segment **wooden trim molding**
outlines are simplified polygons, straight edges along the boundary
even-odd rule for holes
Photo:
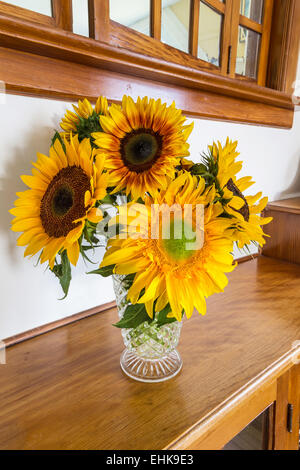
[[[5,48],[0,48],[0,59],[2,66],[0,77],[6,84],[7,91],[12,93],[61,99],[73,101],[86,97],[94,102],[99,94],[106,95],[111,102],[120,102],[124,94],[129,94],[135,99],[139,96],[147,95],[156,99],[160,98],[171,105],[173,99],[181,110],[190,117],[199,117],[218,120],[226,120],[256,124],[261,121],[266,125],[288,128],[292,126],[293,118],[293,111],[263,104],[219,95],[212,92],[168,84],[153,80],[149,80],[74,63],[70,66],[68,62],[57,60]],[[35,74],[38,69],[40,74]]]
[[[150,4],[151,8],[150,21],[150,30],[151,36],[155,39],[159,41],[161,40],[161,28],[162,6],[162,0],[151,0]]]
[[[299,0],[276,0],[274,3],[273,17],[271,33],[271,43],[269,55],[268,73],[267,82],[270,87],[284,91],[288,93],[293,93],[293,85],[296,75],[299,55],[300,27],[300,4]]]
[[[246,262],[251,261],[255,259],[260,256],[260,253],[252,253],[254,254],[247,255],[237,259],[234,260],[239,264]]]
[[[262,33],[260,51],[260,56],[258,68],[258,74],[257,81],[259,85],[264,86],[266,85],[267,70],[268,64],[268,54],[270,47],[270,43],[272,23],[272,15],[264,13],[264,16],[262,28]],[[265,0],[265,7],[264,7],[266,11],[273,11],[274,5],[274,0]]]
[[[109,4],[109,0],[88,0],[89,22],[89,29],[90,37],[102,41],[107,41],[109,36],[110,27]]]
[[[52,0],[52,13],[55,21],[55,25],[60,28],[62,28],[68,31],[73,31],[73,19],[72,0]]]
[[[5,346],[10,347],[22,342],[33,338],[49,332],[53,330],[67,325],[78,321],[93,315],[99,314],[116,307],[116,303],[117,302],[113,301],[84,311],[64,318],[41,326],[27,331],[23,333],[4,339]]]
[[[189,51],[192,56],[197,57],[198,53],[198,38],[199,24],[200,4],[199,0],[190,0],[190,15],[189,38]]]
[[[223,1],[217,0],[205,0],[205,3],[211,7],[218,12],[224,14],[225,10],[225,6],[226,7],[224,3],[221,2]]]
[[[13,18],[17,18],[21,19],[25,21],[31,21],[37,23],[51,26],[55,26],[55,20],[53,17],[45,15],[20,7],[13,5],[0,1],[0,15],[8,15]],[[52,1],[58,1],[54,0]]]
[[[213,73],[142,54],[89,38],[82,37],[59,28],[53,28],[0,14],[0,56],[2,65],[0,75],[0,79],[6,83],[7,91],[17,93],[74,100],[84,96],[94,100],[100,94],[105,94],[112,101],[120,101],[124,92],[135,97],[139,95],[150,95],[156,98],[160,97],[169,103],[175,100],[177,106],[190,116],[266,125],[276,127],[291,128],[293,121],[293,106],[291,95],[279,91],[263,88],[255,84],[236,80]]]
[[[263,25],[252,20],[245,16],[241,15],[239,15],[239,24],[244,27],[248,29],[250,29],[260,34],[262,34],[263,30]]]

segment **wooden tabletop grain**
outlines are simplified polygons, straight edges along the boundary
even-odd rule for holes
[[[9,348],[7,352],[7,364],[0,367],[0,449],[162,449],[168,446],[232,396],[247,388],[248,384],[290,353],[293,342],[300,339],[300,266],[263,257],[239,265],[230,276],[230,282],[224,293],[211,297],[208,302],[208,313],[204,318],[194,314],[191,320],[184,323],[179,349],[183,359],[183,369],[177,377],[168,382],[157,384],[146,384],[134,382],[122,374],[119,364],[119,356],[123,349],[120,331],[110,325],[118,318],[115,309],[85,319]]]

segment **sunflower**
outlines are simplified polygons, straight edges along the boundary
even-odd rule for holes
[[[193,128],[193,124],[184,125],[186,119],[182,114],[181,110],[176,109],[174,103],[168,107],[159,100],[144,98],[138,98],[136,104],[131,97],[124,96],[121,107],[113,104],[109,110],[109,115],[100,117],[100,123],[104,133],[97,132],[92,134],[100,153],[106,156],[106,167],[110,173],[115,187],[113,193],[125,190],[127,195],[131,194],[134,200],[144,196],[146,191],[153,195],[160,189],[166,189],[170,179],[174,179],[176,167],[180,164],[181,158],[189,155],[187,140]]]
[[[262,191],[253,196],[244,196],[244,191],[254,184],[251,177],[248,176],[237,179],[236,175],[242,168],[242,162],[235,159],[240,155],[237,151],[237,142],[232,142],[228,138],[223,148],[220,142],[216,143],[209,147],[209,155],[204,157],[204,162],[210,176],[210,181],[216,185],[225,213],[231,217],[232,225],[231,229],[232,233],[232,237],[236,240],[239,248],[243,248],[253,242],[262,247],[265,243],[264,236],[268,236],[262,230],[261,226],[270,222],[273,218],[264,218],[259,215],[267,205],[268,200],[267,196],[262,198]]]
[[[79,143],[77,135],[69,143],[65,140],[63,144],[57,138],[54,145],[50,150],[50,157],[38,153],[38,159],[32,171],[32,176],[25,175],[20,178],[30,189],[17,194],[18,198],[15,203],[15,208],[9,211],[16,217],[12,222],[12,231],[24,233],[18,238],[18,246],[27,246],[24,256],[33,256],[41,250],[40,263],[48,261],[51,269],[53,268],[57,254],[65,250],[70,261],[73,265],[77,264],[80,250],[79,239],[82,234],[86,221],[97,223],[102,219],[102,212],[94,206],[96,202],[106,196],[107,174],[103,173],[104,159],[98,155],[94,164],[94,150],[93,152],[88,138]]]
[[[70,140],[70,135],[74,134],[78,134],[79,143],[85,138],[91,138],[92,132],[100,131],[102,130],[99,119],[100,115],[107,115],[108,107],[107,98],[100,96],[97,101],[94,109],[90,102],[85,98],[82,102],[79,99],[78,106],[73,105],[74,112],[67,110],[65,115],[60,124],[61,128],[65,131],[60,134]]]
[[[177,178],[170,183],[168,189],[153,197],[147,197],[144,204],[133,203],[135,209],[138,213],[138,231],[133,217],[128,217],[127,238],[122,234],[109,241],[109,248],[104,257],[100,267],[113,266],[115,274],[135,274],[134,280],[128,292],[128,299],[132,304],[144,303],[148,314],[152,319],[153,311],[158,312],[162,311],[169,303],[171,311],[168,316],[174,317],[181,322],[183,310],[188,318],[192,315],[194,308],[204,315],[206,311],[206,298],[214,293],[223,291],[228,281],[225,272],[229,272],[234,269],[232,252],[233,242],[227,230],[230,225],[230,220],[218,216],[224,212],[220,203],[213,203],[216,195],[214,186],[205,190],[205,182],[204,178],[199,179],[183,171]],[[183,218],[177,218],[176,214],[170,218],[170,237],[164,237],[164,231],[160,221],[157,236],[153,236],[153,218],[156,214],[152,207],[180,207],[183,214],[186,209],[186,204],[193,208],[190,218],[184,218],[184,224],[190,223],[193,228],[197,227],[194,217],[197,206],[205,207],[202,227],[197,229],[203,231],[204,240],[202,244],[193,249],[186,244],[191,237],[185,235],[185,230],[181,230],[180,236],[174,236],[176,226],[182,227]],[[133,206],[129,205],[129,209],[120,207],[120,217],[122,211],[130,212]]]

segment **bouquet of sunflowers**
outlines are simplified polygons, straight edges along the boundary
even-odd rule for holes
[[[58,278],[66,296],[71,282],[71,265],[76,266],[79,256],[89,262],[89,252],[99,245],[102,232],[108,241],[105,255],[98,269],[92,272],[103,276],[114,275],[119,283],[116,287],[123,303],[120,307],[120,321],[115,325],[130,332],[130,342],[137,347],[142,335],[157,339],[164,327],[180,323],[184,315],[189,318],[195,309],[204,316],[206,310],[206,298],[215,293],[222,292],[228,282],[226,274],[235,268],[232,255],[234,242],[242,249],[253,243],[262,246],[265,242],[262,226],[272,219],[259,216],[268,201],[261,193],[245,197],[244,193],[253,183],[251,177],[236,177],[242,168],[242,162],[238,161],[237,142],[212,143],[198,164],[188,160],[189,152],[188,138],[193,129],[193,124],[187,124],[185,116],[174,105],[168,106],[159,100],[138,97],[137,102],[125,95],[121,105],[111,104],[103,97],[99,97],[94,108],[86,98],[74,107],[74,112],[68,111],[61,122],[62,132],[55,132],[48,157],[39,153],[31,175],[20,177],[30,189],[18,194],[18,198],[11,212],[15,217],[12,223],[12,231],[22,232],[17,245],[27,246],[23,256],[32,256],[40,252],[39,261],[48,264],[49,268]],[[169,218],[168,237],[162,225],[164,213],[174,207],[181,209],[181,219],[173,212]],[[106,207],[114,207],[117,215],[108,221]],[[197,207],[201,207],[200,225],[197,215]],[[182,227],[188,224],[190,237]],[[201,239],[201,243],[195,244],[195,238]],[[109,235],[114,226],[114,236]],[[119,203],[126,197],[126,204]]]

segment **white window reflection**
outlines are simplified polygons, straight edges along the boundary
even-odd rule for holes
[[[52,4],[51,0],[5,0],[5,4],[6,3],[20,7],[36,12],[42,14],[49,16],[52,16]]]
[[[125,26],[147,35],[150,35],[150,0],[110,0],[110,18],[115,21]]]
[[[165,43],[185,52],[188,52],[189,32],[190,1],[191,0],[162,0],[162,19],[161,40]]]
[[[222,28],[223,15],[220,14],[213,9],[209,7],[202,1],[200,3],[199,30],[198,47],[198,57],[202,60],[212,63],[213,65],[220,66],[220,44],[221,40]]]
[[[76,34],[84,36],[89,37],[89,21],[88,4],[88,0],[73,0],[72,4],[73,14],[73,32]]]

